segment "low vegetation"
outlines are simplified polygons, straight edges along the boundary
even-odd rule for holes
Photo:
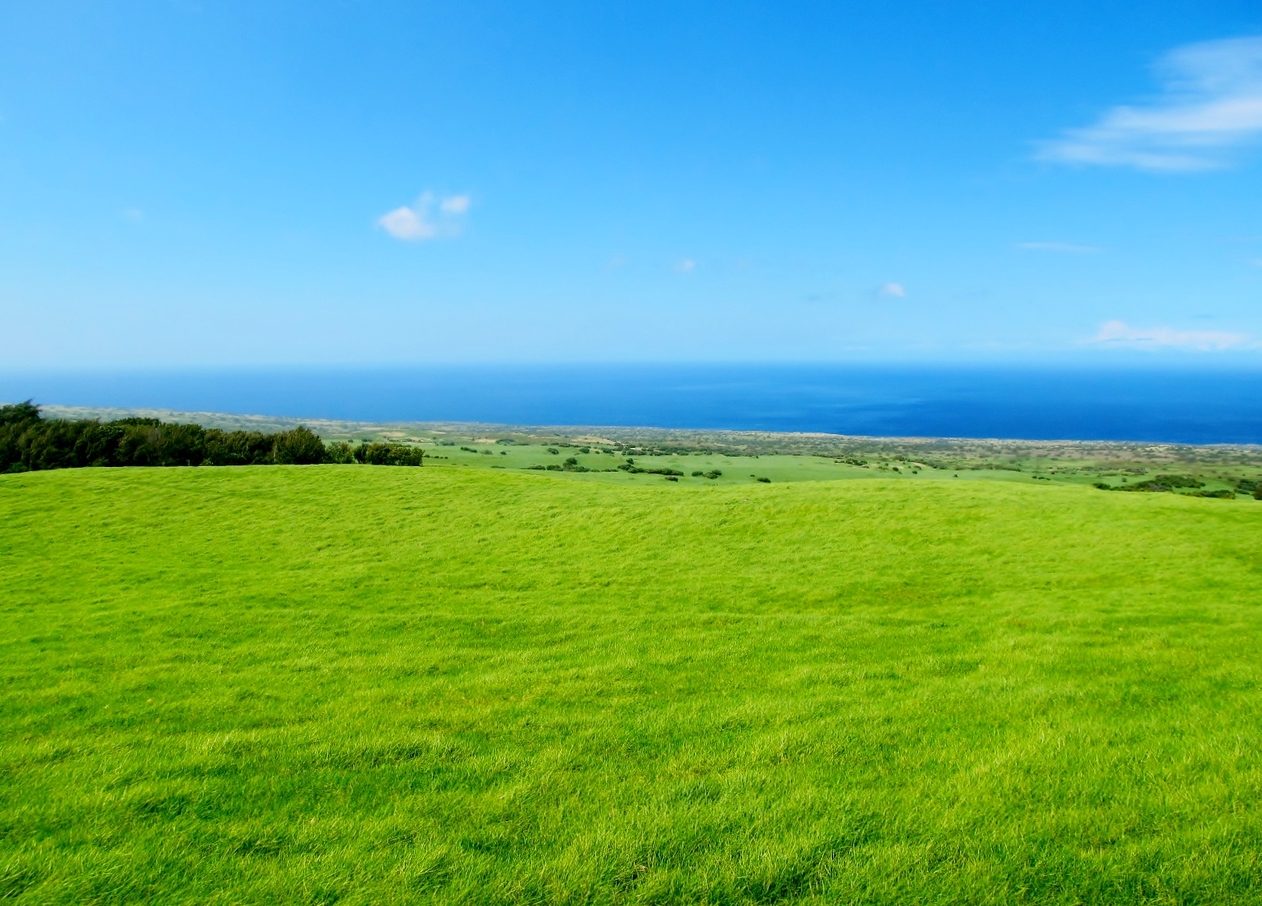
[[[146,410],[110,410],[49,406],[43,410],[55,420],[111,422],[138,418],[159,419],[165,424],[197,424],[210,431],[274,434],[305,426],[321,437],[329,450],[341,442],[355,449],[370,443],[393,444],[398,463],[406,455],[463,467],[562,472],[585,481],[624,483],[672,481],[679,486],[753,484],[762,476],[774,483],[883,477],[905,480],[1004,481],[1102,487],[1107,490],[1152,490],[1184,495],[1231,499],[1255,496],[1262,477],[1262,447],[1242,445],[1200,446],[1142,443],[850,437],[841,435],[613,428],[534,428],[444,423],[370,423]],[[330,461],[361,461],[342,452],[328,455]],[[1201,482],[1199,486],[1166,483],[1171,478]]]
[[[103,423],[94,419],[43,419],[38,407],[29,402],[0,406],[0,474],[82,467],[157,466],[235,466],[269,464],[365,463],[377,465],[422,465],[423,450],[399,443],[365,441],[356,447],[342,440],[328,445],[307,427],[301,425],[271,434],[243,430],[227,431],[185,423],[165,423],[153,417],[125,417]]]
[[[411,470],[349,466],[65,470],[0,476],[0,883],[0,899],[16,903],[1073,903],[1245,903],[1262,899],[1262,584],[1262,506],[1169,494],[1103,494],[1083,485],[866,473],[866,480],[792,482],[626,474],[594,444],[613,472],[577,474],[466,468],[453,459]]]

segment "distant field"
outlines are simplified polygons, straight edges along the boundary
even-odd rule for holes
[[[1196,489],[1180,489],[1181,493],[1240,489],[1241,494],[1250,495],[1262,472],[1252,464],[1226,466],[1189,461],[1156,463],[1128,462],[1120,464],[1062,459],[974,459],[954,467],[937,456],[918,457],[884,451],[844,458],[829,456],[779,453],[749,454],[692,451],[639,453],[628,457],[625,450],[615,451],[595,445],[522,444],[510,446],[471,442],[457,446],[426,446],[429,463],[499,469],[590,469],[585,479],[646,484],[670,480],[685,484],[718,485],[872,478],[1036,482],[1090,486],[1100,483],[1118,487],[1151,480],[1167,472],[1196,477]],[[639,471],[627,471],[622,467],[631,462]],[[678,473],[667,479],[663,471]]]
[[[956,438],[887,438],[818,434],[613,427],[538,427],[452,423],[366,423],[163,410],[45,406],[46,417],[112,419],[128,416],[144,416],[226,430],[285,431],[306,424],[327,441],[391,441],[422,447],[432,464],[501,469],[552,469],[594,473],[586,478],[644,484],[666,480],[660,469],[681,472],[669,477],[681,484],[737,484],[865,478],[991,480],[1122,487],[1173,476],[1194,479],[1174,489],[1185,494],[1234,492],[1248,497],[1262,480],[1262,447],[1242,445],[1201,446],[1136,442],[1033,441]],[[639,471],[627,471],[628,458]]]
[[[779,458],[680,456],[681,482],[647,474],[524,471],[531,464],[625,456],[468,444],[421,468],[346,466],[64,470],[0,477],[0,898],[19,903],[1246,903],[1262,897],[1262,502],[1102,492],[1070,480],[963,481],[942,470],[913,476],[827,460]]]

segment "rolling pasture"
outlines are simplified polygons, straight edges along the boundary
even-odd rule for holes
[[[456,457],[415,468],[344,466],[65,470],[0,476],[0,899],[21,903],[1232,903],[1262,898],[1262,502],[1103,492],[1070,481],[956,481],[951,474],[846,474],[854,480],[758,483],[744,474],[693,479],[691,457],[685,480],[668,484],[661,476],[458,467]],[[463,452],[483,463],[527,454]]]

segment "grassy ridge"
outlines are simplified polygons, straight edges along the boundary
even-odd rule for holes
[[[340,467],[62,471],[0,479],[0,682],[0,894],[24,902],[861,902],[1253,902],[1262,897],[1262,666],[1262,506],[1004,482],[862,480],[762,485],[613,484],[570,475],[438,467],[414,469]]]

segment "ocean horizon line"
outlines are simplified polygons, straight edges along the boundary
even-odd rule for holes
[[[0,374],[0,399],[66,406],[231,413],[374,422],[461,422],[512,425],[640,425],[669,429],[810,432],[873,437],[947,437],[1217,444],[1262,444],[1262,372],[1209,370],[993,368],[907,368],[839,366],[694,366],[512,366],[451,368],[210,370]]]

